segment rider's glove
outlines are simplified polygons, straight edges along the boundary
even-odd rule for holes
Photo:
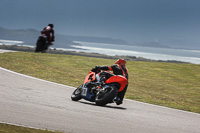
[[[93,67],[91,71],[95,72],[100,71],[100,66],[95,66],[95,67],[94,69]]]
[[[100,70],[100,66],[95,66],[96,71],[97,70]]]

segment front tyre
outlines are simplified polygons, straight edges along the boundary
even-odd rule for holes
[[[114,86],[110,86],[107,88],[102,92],[98,92],[95,98],[95,103],[100,106],[104,106],[108,103],[112,102],[113,98],[114,99],[118,92],[118,89]]]
[[[72,93],[71,98],[73,101],[77,101],[81,99],[82,99],[81,93],[82,89],[82,86],[80,86],[76,89],[74,89],[76,90]]]

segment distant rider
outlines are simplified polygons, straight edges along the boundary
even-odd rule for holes
[[[126,67],[126,61],[123,59],[118,59],[115,63],[114,65],[110,66],[97,66],[91,70],[106,70],[106,71],[108,70],[113,71],[113,74],[107,72],[102,72],[100,76],[101,77],[106,77],[106,79],[100,79],[102,80],[100,81],[105,80],[111,77],[112,76],[114,75],[112,74],[118,75],[122,75],[124,77],[128,80],[128,71]],[[128,85],[128,81],[127,83],[127,84],[123,90],[124,91],[118,92],[117,96],[114,100],[118,106],[119,105],[122,104],[124,96],[126,92]]]
[[[41,34],[43,34],[47,36],[47,42],[48,40],[47,44],[49,45],[52,45],[52,41],[53,43],[55,38],[54,33],[54,28],[53,30],[54,26],[53,24],[47,24],[49,25],[45,27],[41,32]]]

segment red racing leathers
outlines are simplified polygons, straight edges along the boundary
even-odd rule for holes
[[[47,36],[48,44],[49,44],[54,41],[55,36],[54,35],[54,29],[52,27],[48,26],[46,26],[41,32],[41,34],[43,34]]]

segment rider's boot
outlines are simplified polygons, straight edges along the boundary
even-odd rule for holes
[[[116,96],[113,100],[113,102],[117,104],[118,105],[122,104],[122,100],[118,97]]]

